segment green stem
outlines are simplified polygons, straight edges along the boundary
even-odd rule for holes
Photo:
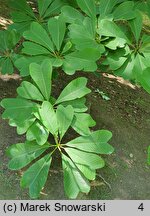
[[[57,145],[52,152],[49,154],[52,155],[57,149]]]
[[[67,144],[61,144],[61,146],[65,146]]]
[[[51,145],[50,148],[52,147],[56,147],[56,143],[55,145]]]

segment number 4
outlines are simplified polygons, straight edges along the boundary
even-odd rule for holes
[[[144,210],[144,206],[143,203],[141,203],[138,208],[139,210],[143,211]]]

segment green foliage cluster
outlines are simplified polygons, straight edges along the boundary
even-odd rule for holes
[[[31,198],[35,198],[39,197],[40,193],[46,182],[53,155],[57,150],[60,154],[62,162],[62,168],[64,172],[64,187],[66,194],[69,198],[76,198],[79,192],[87,193],[91,190],[89,180],[94,180],[96,176],[96,169],[104,167],[104,161],[100,155],[112,153],[114,149],[108,142],[112,136],[111,132],[104,130],[91,131],[91,128],[96,124],[92,117],[87,113],[86,100],[85,96],[90,93],[90,89],[86,87],[87,79],[82,77],[73,80],[63,89],[58,98],[54,98],[52,94],[51,95],[53,71],[61,68],[67,75],[71,75],[78,71],[95,72],[97,68],[104,69],[105,71],[139,83],[150,94],[150,36],[142,31],[143,22],[141,8],[148,14],[148,10],[150,7],[149,0],[145,2],[138,2],[122,0],[106,0],[94,1],[96,0],[38,0],[33,2],[29,2],[25,0],[10,0],[9,4],[12,11],[12,19],[14,23],[8,27],[8,30],[0,31],[0,66],[3,74],[12,74],[14,70],[18,69],[22,77],[30,77],[30,81],[23,81],[17,90],[18,96],[15,98],[3,99],[1,105],[5,110],[2,116],[5,119],[9,119],[9,124],[17,129],[18,134],[26,134],[26,139],[25,143],[14,144],[7,149],[7,155],[10,157],[9,168],[13,170],[17,170],[27,166],[29,167],[24,173],[21,179],[21,187],[28,188]],[[80,135],[76,138],[65,143],[64,139],[70,127]]]
[[[11,159],[8,165],[9,168],[13,170],[17,170],[22,168],[32,162],[33,160],[38,159],[24,174],[21,180],[21,186],[25,187],[29,187],[30,197],[35,198],[39,197],[39,195],[46,181],[53,154],[56,150],[59,150],[62,161],[62,165],[64,172],[64,186],[67,196],[75,199],[79,192],[83,192],[88,193],[90,189],[90,185],[87,179],[91,180],[95,179],[96,174],[95,170],[104,166],[104,160],[96,154],[111,154],[113,151],[113,147],[107,143],[112,136],[110,132],[105,130],[100,130],[91,132],[89,128],[95,126],[95,122],[89,114],[84,112],[88,109],[85,105],[85,95],[91,92],[86,86],[87,80],[83,77],[78,78],[70,82],[63,90],[57,99],[53,98],[51,95],[52,79],[52,66],[50,60],[44,60],[41,65],[34,63],[30,63],[30,75],[33,81],[33,83],[25,81],[22,82],[21,86],[17,88],[18,98],[5,99],[0,103],[5,109],[3,116],[4,119],[9,119],[10,125],[17,127],[18,134],[22,134],[26,133],[26,142],[12,145],[7,150],[7,154]],[[69,127],[72,127],[80,136],[64,144],[63,138]],[[53,141],[49,141],[49,136],[53,137]]]
[[[30,65],[30,75],[34,83],[23,81],[17,90],[18,98],[3,99],[1,104],[5,109],[2,117],[9,120],[10,125],[17,127],[18,134],[22,134],[26,133],[26,142],[12,145],[7,150],[7,154],[11,159],[8,165],[10,169],[17,170],[22,168],[32,162],[33,160],[38,159],[24,174],[21,180],[21,186],[25,187],[29,187],[30,197],[35,198],[39,197],[39,195],[46,181],[53,154],[56,150],[59,150],[62,161],[62,165],[64,172],[64,186],[66,194],[71,198],[76,198],[79,192],[83,192],[88,193],[90,189],[90,185],[87,179],[94,180],[96,176],[95,170],[104,166],[104,160],[96,154],[111,154],[113,151],[113,147],[107,143],[111,137],[111,132],[104,130],[100,130],[91,132],[89,128],[95,126],[95,122],[89,114],[84,112],[88,109],[85,105],[85,95],[91,92],[86,86],[87,80],[83,77],[78,78],[70,82],[63,90],[57,99],[51,96],[52,78],[52,65],[50,60],[44,60],[42,64],[32,63]],[[69,127],[72,127],[80,136],[64,144],[63,138]],[[49,141],[49,136],[53,137],[53,141]]]

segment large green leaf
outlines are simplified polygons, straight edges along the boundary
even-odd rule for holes
[[[10,30],[1,30],[0,33],[0,51],[7,51],[15,47],[18,42],[20,39],[20,34],[19,34],[14,30],[8,31]]]
[[[135,79],[135,73],[134,75],[133,70],[135,63],[135,57],[133,52],[132,54],[127,56],[127,59],[123,65],[114,72],[115,75],[123,77],[124,79],[133,80]]]
[[[115,51],[109,52],[109,53],[106,60],[107,66],[108,64],[111,69],[112,70],[116,70],[122,66],[125,62],[127,59],[127,55],[130,53],[126,53],[126,50],[124,49],[118,49]]]
[[[115,54],[113,57],[113,54],[111,58],[110,56],[107,60],[108,64],[110,64],[112,70],[116,70],[122,66],[125,62],[127,59],[126,57],[122,57],[118,56],[118,58]]]
[[[150,94],[150,67],[148,68],[146,68],[143,72],[141,76],[139,78],[140,83],[145,90]]]
[[[79,78],[78,78],[72,81],[65,87],[56,101],[55,105],[56,104],[58,104],[66,101],[70,101],[78,98],[81,98],[92,91],[86,87],[87,81],[87,79],[82,77],[81,77]]]
[[[86,98],[82,97],[84,98],[81,98],[69,101],[63,102],[62,101],[62,105],[65,106],[71,105],[73,108],[75,113],[76,111],[78,113],[87,111],[88,108],[85,106]]]
[[[145,55],[145,53],[149,54],[150,52],[150,36],[149,35],[145,35],[145,33],[142,37],[142,44],[139,51],[140,53],[144,53]]]
[[[30,29],[30,24],[31,26],[32,21],[26,21],[28,22],[23,22],[19,23],[21,22],[11,24],[8,26],[8,30],[14,30],[15,29],[19,34],[20,32],[20,36],[21,34],[22,36],[25,31]]]
[[[62,7],[61,11],[63,18],[64,19],[66,23],[73,23],[77,20],[81,21],[82,22],[84,18],[84,16],[76,9],[68,5],[63,7]]]
[[[35,119],[36,118],[32,116],[30,117],[24,121],[20,121],[12,119],[9,120],[9,125],[13,127],[17,127],[17,132],[20,136],[21,135],[25,133],[26,133],[30,126],[34,123]]]
[[[50,51],[54,52],[54,49],[53,44],[47,32],[46,31],[39,23],[33,22],[30,27],[30,30],[29,31],[25,31],[23,35],[25,38],[26,39],[36,43],[40,45],[45,47],[46,48]]]
[[[59,131],[60,139],[62,139],[64,135],[70,126],[72,122],[74,113],[74,110],[72,106],[63,107],[62,105],[59,105],[57,108],[56,114],[57,118],[58,125]]]
[[[118,1],[119,0],[107,0],[107,3],[106,0],[102,0],[100,1],[99,10],[101,18],[107,16],[109,13],[110,15],[114,7]]]
[[[57,136],[58,132],[58,126],[56,114],[53,108],[53,107],[50,102],[46,101],[44,101],[42,105],[41,109],[39,109],[40,116],[43,124],[49,131],[51,133],[55,136]]]
[[[41,17],[43,16],[50,5],[52,1],[53,0],[38,0],[38,5],[39,13]]]
[[[48,29],[52,38],[53,41],[58,51],[60,50],[62,43],[63,42],[66,30],[66,25],[63,19],[62,20],[60,16],[59,18],[53,18],[49,19],[48,24]]]
[[[64,187],[66,195],[70,198],[75,199],[80,191],[86,193],[88,193],[90,190],[90,186],[88,182],[80,172],[75,165],[66,155],[62,154],[62,165],[64,173]]]
[[[93,72],[97,70],[97,66],[96,61],[101,58],[101,53],[98,49],[92,48],[88,48],[78,51],[76,51],[72,53],[65,56],[65,59],[63,63],[63,68],[66,73],[70,75],[74,74],[77,70],[82,70],[86,71]]]
[[[65,148],[65,150],[70,157],[74,163],[79,164],[86,165],[84,166],[89,166],[92,170],[94,169],[98,169],[104,167],[105,163],[103,159],[99,156],[95,154],[87,152],[81,151],[77,149],[71,148]]]
[[[12,74],[14,70],[12,60],[9,58],[5,58],[2,65],[2,71],[1,69],[2,74]]]
[[[50,6],[45,13],[43,17],[43,18],[47,18],[53,15],[53,16],[60,13],[62,6],[65,4],[64,1],[60,0],[54,0]]]
[[[135,79],[140,82],[141,75],[142,77],[143,75],[143,71],[148,67],[150,67],[150,63],[147,58],[146,58],[138,53],[135,57],[134,61],[134,65],[133,72]]]
[[[138,11],[136,11],[136,18],[131,20],[130,21],[129,23],[132,31],[137,43],[138,43],[141,33],[143,22],[142,24],[143,19],[142,21],[142,16],[140,12]]]
[[[44,98],[36,86],[35,87],[32,83],[25,81],[24,80],[21,84],[21,86],[17,88],[17,91],[18,95],[24,98],[34,100],[40,101],[44,101]]]
[[[77,148],[83,151],[93,152],[99,154],[111,154],[114,150],[114,148],[110,145],[107,143],[110,139],[112,136],[111,132],[110,132],[106,130],[97,130],[99,131],[92,132],[90,135],[86,136],[81,136],[73,140],[68,142],[66,145],[72,147]]]
[[[38,63],[38,64],[42,62],[43,62],[44,58],[45,60],[44,56],[22,56],[15,61],[15,65],[18,69],[20,73],[20,74],[22,77],[29,76],[30,74],[29,69],[29,65],[34,62],[34,63]]]
[[[99,50],[100,53],[103,53],[105,50],[103,45],[99,43],[96,42],[95,37],[96,34],[95,29],[95,24],[93,27],[93,23],[91,19],[90,18],[86,18],[80,23],[73,23],[73,24],[69,26],[70,34],[71,39],[72,41],[75,45],[78,50],[81,50],[87,48],[94,48],[98,50]]]
[[[9,162],[8,167],[13,170],[17,170],[22,168],[24,167],[36,158],[40,156],[44,151],[50,147],[50,146],[47,142],[45,145],[41,146],[37,145],[37,143],[35,142],[27,142],[25,143],[20,143],[12,145],[7,149],[7,155],[12,159]]]
[[[21,185],[24,189],[25,188],[29,187],[29,191],[31,199],[32,198],[38,198],[42,189],[44,186],[46,182],[48,175],[50,165],[52,160],[51,155],[47,154],[49,155],[47,155],[36,162],[26,171],[25,172],[21,180]]]
[[[128,39],[124,33],[119,26],[112,21],[104,19],[104,20],[99,19],[99,28],[97,29],[97,33],[98,33],[103,36],[113,37],[117,38],[121,38],[125,40],[126,43],[128,40]]]
[[[76,0],[77,2],[77,3],[82,10],[84,12],[89,16],[93,18],[95,18],[96,14],[96,10],[95,1],[93,0]]]
[[[96,123],[89,114],[85,113],[76,113],[74,117],[74,121],[73,121],[71,126],[72,126],[75,131],[81,135],[85,135],[85,136],[90,134],[90,130],[89,127],[92,127],[96,125]]]
[[[134,2],[130,1],[126,1],[121,4],[114,10],[113,15],[114,19],[117,20],[123,19],[127,20],[134,19],[136,16],[136,14],[134,10]]]
[[[21,38],[21,36],[18,32],[14,30],[10,31],[7,30],[8,34],[8,39],[7,39],[9,43],[9,48],[15,48],[17,44]]]
[[[96,176],[96,171],[91,169],[91,168],[85,165],[80,164],[76,164],[76,165],[80,171],[81,173],[82,171],[82,173],[86,178],[90,180],[94,180]]]
[[[33,62],[30,66],[30,74],[32,78],[39,88],[39,89],[43,95],[46,100],[49,101],[50,96],[51,92],[51,84],[52,70],[52,66],[51,61],[50,61],[47,59],[43,61],[41,65],[34,63]]]
[[[26,139],[29,141],[37,140],[35,141],[40,145],[44,145],[46,142],[48,138],[49,134],[46,128],[37,121],[35,121],[28,130],[26,134]]]
[[[22,25],[22,22],[26,22],[30,23],[34,21],[34,18],[28,15],[23,12],[15,11],[14,10],[11,14],[12,19],[14,23],[21,23]]]
[[[50,51],[44,47],[38,44],[36,44],[32,42],[24,42],[23,45],[22,53],[24,53],[28,55],[31,55],[32,53],[32,56],[41,55],[50,55]]]
[[[36,106],[35,103],[32,102],[24,99],[18,98],[9,98],[7,99],[3,99],[1,102],[1,106],[6,109],[5,110],[2,116],[5,119],[14,119],[20,121],[24,121],[32,116],[33,111],[34,111]]]
[[[117,48],[121,48],[125,47],[125,40],[121,38],[113,38],[113,39],[109,41],[109,42],[105,44],[105,48],[106,47],[112,50],[116,50]]]
[[[65,44],[61,53],[62,55],[66,53],[72,48],[73,44],[72,45],[71,41],[67,41],[67,43]]]
[[[0,45],[0,49],[2,52],[9,49],[8,35],[9,32],[7,31],[0,31],[0,41],[1,39]]]
[[[35,16],[31,8],[27,2],[26,0],[20,0],[18,1],[14,0],[10,0],[9,3],[10,7],[16,10],[22,11],[31,16],[31,17],[35,17]]]

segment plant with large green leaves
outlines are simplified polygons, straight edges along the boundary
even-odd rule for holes
[[[133,79],[139,82],[143,85],[145,78],[142,77],[143,71],[149,67],[148,59],[149,57],[148,49],[149,45],[149,36],[144,35],[142,39],[140,38],[142,27],[142,19],[140,14],[136,8],[133,1],[123,1],[118,0],[108,1],[106,5],[104,0],[99,1],[97,5],[94,0],[86,0],[77,1],[78,6],[83,11],[81,12],[74,7],[67,5],[65,6],[57,4],[59,9],[58,12],[59,16],[49,19],[49,17],[45,20],[48,22],[48,26],[42,26],[42,23],[36,22],[30,22],[30,29],[23,34],[26,41],[23,44],[22,57],[18,57],[15,65],[19,70],[22,76],[29,76],[29,64],[33,62],[41,62],[47,58],[51,59],[53,66],[58,67],[62,66],[63,70],[68,74],[73,74],[76,70],[93,71],[97,69],[96,61],[101,62],[99,61],[100,57],[107,57],[103,65],[109,65],[109,69],[113,70],[116,75],[122,76],[127,79],[133,80]],[[21,1],[17,2],[11,1],[12,8],[19,10],[25,10],[28,15],[34,12],[25,0],[24,0],[22,5]],[[47,1],[38,1],[38,7],[40,14],[44,14],[47,10],[51,10],[52,5],[56,3],[49,0]],[[115,22],[119,20],[128,20],[127,28],[121,26]],[[128,26],[131,26],[132,33],[128,31]],[[67,4],[67,0],[62,2]],[[69,29],[69,36],[68,33],[68,27]],[[147,76],[147,73],[143,73]]]
[[[25,30],[29,29],[32,22],[35,21],[39,23],[43,24],[47,23],[48,19],[59,14],[62,6],[68,3],[70,3],[70,0],[69,1],[65,0],[37,0],[35,3],[35,7],[32,5],[33,3],[31,5],[25,0],[20,0],[18,1],[14,0],[10,0],[9,3],[10,8],[14,9],[11,15],[14,23],[8,28],[15,29],[22,34]]]
[[[117,21],[118,20],[130,20],[136,17],[136,12],[135,14],[134,6],[135,6],[133,1],[119,0],[108,0],[106,4],[106,2],[105,0],[101,0],[98,2],[97,2],[94,0],[76,0],[77,3],[79,8],[81,9],[81,12],[75,8],[72,7],[68,5],[63,7],[62,7],[61,11],[62,11],[64,17],[68,23],[72,23],[76,20],[80,20],[84,17],[81,16],[81,14],[86,14],[86,15],[94,20],[98,21],[98,19],[109,19]]]
[[[51,61],[53,66],[58,67],[62,66],[62,69],[68,74],[72,74],[76,72],[74,71],[80,70],[91,71],[95,71],[97,67],[96,60],[100,59],[101,54],[98,49],[95,49],[91,47],[88,47],[79,51],[75,50],[72,44],[69,39],[65,37],[67,30],[66,25],[62,17],[53,18],[49,19],[48,24],[48,32],[38,23],[34,22],[32,23],[29,31],[25,31],[23,35],[26,40],[23,45],[22,53],[29,56],[24,56],[18,59],[15,64],[17,68],[21,71],[21,76],[29,75],[29,64],[32,62],[38,62],[48,57]]]
[[[108,52],[107,57],[104,61],[103,63],[104,65],[108,65],[109,69],[111,69],[115,75],[120,76],[124,78],[129,80],[133,80],[139,83],[146,91],[150,93],[150,85],[149,81],[150,77],[149,73],[150,67],[150,56],[149,58],[150,52],[150,36],[145,34],[142,34],[142,17],[141,15],[138,11],[136,19],[129,21],[129,25],[131,30],[131,33],[126,35],[124,38],[126,40],[126,44],[121,49],[121,47]],[[124,26],[124,32],[130,33],[129,32],[126,26]]]
[[[106,1],[101,0],[97,7],[93,1],[86,1],[82,0],[77,2],[79,6],[87,16],[83,16],[83,14],[74,8],[68,6],[64,6],[61,11],[62,13],[61,15],[68,24],[69,22],[69,37],[71,38],[71,42],[76,45],[75,46],[77,50],[87,49],[89,47],[100,50],[99,51],[102,55],[103,65],[108,65],[111,70],[116,74],[130,80],[135,79],[139,82],[139,71],[142,69],[140,68],[138,72],[139,65],[139,61],[147,62],[146,68],[149,67],[148,61],[147,61],[149,57],[148,52],[148,44],[149,36],[145,35],[142,39],[140,38],[141,34],[142,26],[142,17],[140,13],[136,8],[133,1],[119,1],[117,0],[105,2]],[[98,66],[101,70],[102,66],[101,61],[98,61]],[[140,74],[142,74],[143,68],[142,70]],[[133,73],[133,69],[134,71],[134,76]]]
[[[7,150],[7,154],[11,159],[9,162],[8,167],[13,170],[17,170],[29,165],[31,165],[24,173],[21,179],[21,186],[29,188],[30,197],[35,198],[39,197],[41,191],[45,184],[54,152],[58,150],[59,153],[62,160],[62,166],[64,173],[64,186],[66,194],[70,198],[76,198],[79,192],[89,193],[90,189],[90,184],[88,180],[94,180],[96,176],[96,169],[104,167],[104,161],[98,154],[111,154],[113,151],[113,147],[107,143],[113,134],[106,130],[99,130],[91,132],[90,127],[95,126],[95,122],[89,114],[84,112],[87,110],[84,96],[91,92],[86,86],[87,81],[86,78],[81,77],[71,81],[63,90],[57,99],[51,96],[52,78],[52,65],[50,60],[44,60],[41,65],[34,63],[30,64],[30,75],[34,83],[31,82],[23,81],[21,85],[17,90],[18,98],[3,99],[1,103],[5,110],[2,116],[5,119],[9,119],[10,125],[17,127],[18,134],[22,134],[26,133],[26,142],[12,145]],[[72,127],[80,136],[72,140],[65,142],[64,136],[69,128]]]
[[[79,11],[69,6],[64,6],[61,11],[62,11],[62,16],[66,22],[70,24],[69,27],[69,35],[77,50],[86,49],[88,47],[92,47],[99,50],[99,52],[103,53],[102,57],[103,61],[103,65],[108,65],[108,69],[112,71],[114,74],[122,77],[129,80],[133,80],[141,84],[144,89],[150,93],[150,72],[149,74],[150,67],[149,54],[150,40],[150,36],[142,33],[142,28],[143,24],[142,15],[137,8],[133,1],[124,1],[122,2],[117,0],[105,2],[106,1],[101,0],[96,8],[94,1],[86,1],[82,0],[77,2],[79,6],[88,17],[83,16]],[[119,20],[125,20],[126,22],[121,23],[115,22]],[[101,64],[100,62],[99,68],[101,68]]]
[[[33,199],[39,197],[40,193],[46,182],[52,159],[54,153],[58,151],[62,160],[62,165],[64,176],[64,186],[67,197],[76,198],[79,192],[89,193],[90,187],[89,180],[94,180],[96,176],[96,169],[104,167],[104,160],[98,155],[105,154],[112,154],[113,148],[108,142],[112,135],[109,131],[105,130],[92,131],[91,128],[95,126],[95,122],[87,111],[85,95],[91,92],[86,86],[87,82],[86,78],[80,77],[70,82],[62,91],[57,99],[51,95],[52,81],[52,66],[56,70],[59,66],[68,74],[72,74],[80,70],[95,72],[98,66],[102,67],[101,61],[115,74],[131,80],[138,82],[150,93],[150,64],[149,58],[150,36],[142,34],[142,17],[139,11],[139,6],[132,1],[120,0],[108,0],[106,5],[106,0],[78,0],[74,1],[66,0],[41,0],[29,2],[25,0],[16,1],[12,0],[10,2],[11,8],[15,10],[12,14],[14,24],[8,28],[15,29],[24,37],[23,41],[23,50],[16,55],[15,46],[19,40],[19,35],[14,31],[4,31],[0,32],[1,41],[0,50],[0,61],[3,73],[13,72],[13,63],[18,68],[22,76],[29,76],[30,81],[23,81],[17,90],[18,98],[11,98],[2,100],[1,105],[5,110],[2,116],[5,119],[9,119],[9,124],[17,128],[18,134],[26,134],[26,142],[12,145],[7,149],[7,153],[10,158],[9,169],[16,170],[29,166],[22,176],[21,183],[21,187],[28,187],[30,195]],[[68,128],[79,134],[77,138],[67,141],[69,136]],[[149,1],[143,4],[148,7]]]
[[[105,40],[110,42],[114,36],[115,32],[111,34],[104,37],[99,26],[101,26],[100,21],[104,19],[118,20],[127,19],[131,19],[135,18],[134,3],[129,1],[127,2],[123,2],[118,0],[114,0],[113,4],[109,0],[107,5],[101,0],[99,6],[95,5],[95,1],[77,1],[78,6],[88,15],[85,16],[80,12],[76,8],[69,5],[62,7],[60,15],[53,18],[47,20],[48,24],[48,27],[40,25],[43,23],[32,22],[30,26],[30,30],[23,33],[23,35],[26,41],[23,44],[24,47],[21,53],[26,54],[16,61],[16,67],[21,71],[21,75],[25,76],[29,75],[29,64],[33,62],[37,62],[41,61],[45,58],[49,57],[51,59],[53,66],[59,67],[62,66],[63,70],[68,74],[72,74],[78,70],[91,71],[95,71],[97,68],[96,61],[100,59],[101,56],[105,51],[104,45],[106,45]],[[118,40],[116,47],[121,47],[125,45],[125,41],[122,37],[123,33],[118,33],[115,41],[113,41],[113,45]],[[69,27],[69,38],[68,35],[68,29],[66,24],[72,24]],[[121,29],[116,25],[115,28],[116,32]],[[127,11],[124,10],[128,7]],[[119,11],[121,14],[119,17]],[[112,21],[114,25],[116,24]]]
[[[20,37],[16,31],[14,30],[10,31],[6,30],[1,30],[0,33],[0,66],[2,74],[12,74],[14,71],[14,63],[17,58],[17,53],[16,46],[20,39]]]
[[[103,45],[105,45],[104,41],[108,41],[112,39],[112,37],[117,37],[115,42],[117,43],[116,47],[125,43],[122,38],[122,35],[118,33],[119,27],[115,25],[114,21],[125,20],[131,20],[135,18],[136,17],[136,13],[134,9],[134,3],[130,1],[126,1],[124,2],[117,0],[110,1],[110,0],[106,2],[105,0],[101,0],[99,4],[97,5],[96,6],[95,1],[88,0],[88,1],[83,0],[79,1],[77,0],[78,5],[81,9],[86,15],[85,17],[81,12],[80,12],[76,9],[70,6],[66,6],[62,7],[61,11],[62,13],[61,15],[67,23],[71,24],[69,27],[70,33],[70,37],[75,44],[77,49],[81,49],[87,47],[92,47],[99,48],[99,51],[103,53],[105,52]],[[112,36],[112,34],[109,34],[105,36],[107,37],[103,37],[103,30],[107,31],[107,22],[106,24],[102,24],[106,26],[103,28],[101,28],[102,23],[100,22],[107,20],[112,21],[112,25],[114,25],[115,29]],[[110,27],[109,22],[108,24],[108,32]],[[113,36],[117,31],[117,35]],[[117,41],[119,39],[119,44]]]

